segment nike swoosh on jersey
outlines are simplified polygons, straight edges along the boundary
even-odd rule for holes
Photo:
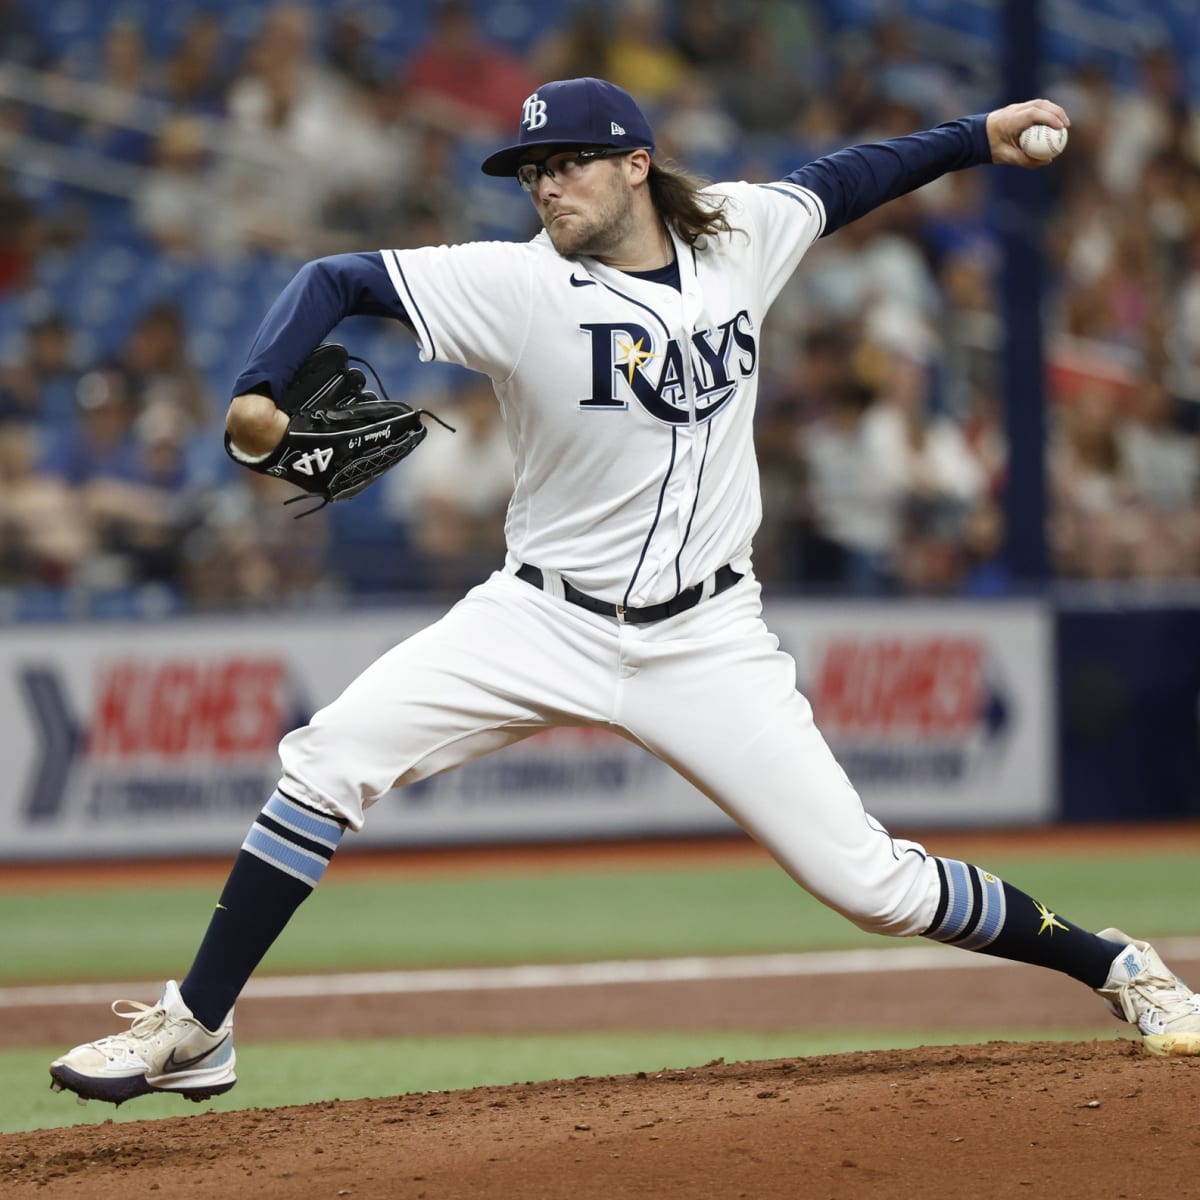
[[[163,1073],[174,1070],[185,1070],[197,1064],[217,1051],[230,1038],[228,1034],[216,1045],[193,1057],[183,1060],[176,1059],[174,1047],[163,1064]]]
[[[576,287],[582,287],[591,285],[595,285],[595,281],[588,279],[579,279],[573,273],[570,277],[570,283]]]

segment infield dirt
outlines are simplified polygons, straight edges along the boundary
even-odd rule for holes
[[[1194,1120],[1200,1061],[1147,1059],[1130,1041],[1079,1043],[986,1044],[742,1064],[711,1064],[697,1069],[230,1113],[121,1125],[91,1126],[11,1136],[0,1146],[0,1194],[115,1200],[139,1196],[210,1198],[251,1195],[261,1200],[332,1198],[442,1200],[643,1197],[845,1198],[938,1198],[1195,1196],[1200,1139]]]

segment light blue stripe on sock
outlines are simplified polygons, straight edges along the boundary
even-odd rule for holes
[[[982,897],[983,913],[972,935],[958,944],[963,949],[979,951],[991,944],[999,934],[1004,925],[1006,913],[1006,903],[1004,891],[1001,881],[976,867],[982,887]]]
[[[241,848],[283,871],[315,888],[328,864],[327,860],[316,854],[302,849],[255,823],[251,828]]]
[[[945,870],[948,899],[947,909],[939,928],[928,932],[926,936],[939,941],[949,941],[961,934],[970,919],[972,908],[972,893],[967,865],[960,861],[941,858],[941,862]]]
[[[291,801],[276,791],[272,795],[264,807],[264,812],[279,823],[309,839],[336,850],[345,828],[332,818],[322,816]]]

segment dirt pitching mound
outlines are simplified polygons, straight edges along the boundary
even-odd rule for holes
[[[441,1200],[646,1197],[844,1198],[1049,1197],[1061,1200],[1193,1194],[1200,1139],[1194,1119],[1200,1060],[1151,1060],[1130,1040],[1060,1043],[995,1043],[735,1064],[713,1063],[700,1068],[228,1113],[14,1134],[0,1140],[0,1195],[126,1200],[133,1196],[294,1198],[353,1197],[357,1200]]]

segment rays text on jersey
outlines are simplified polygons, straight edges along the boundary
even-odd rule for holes
[[[581,324],[580,329],[589,336],[591,345],[592,387],[590,396],[578,402],[581,410],[625,409],[630,391],[647,412],[658,420],[673,425],[689,423],[685,378],[684,348],[676,337],[656,344],[649,330],[635,322]],[[691,376],[694,381],[696,417],[706,422],[732,399],[742,381],[753,376],[757,365],[757,344],[750,315],[745,309],[715,328],[694,331],[689,340]]]

